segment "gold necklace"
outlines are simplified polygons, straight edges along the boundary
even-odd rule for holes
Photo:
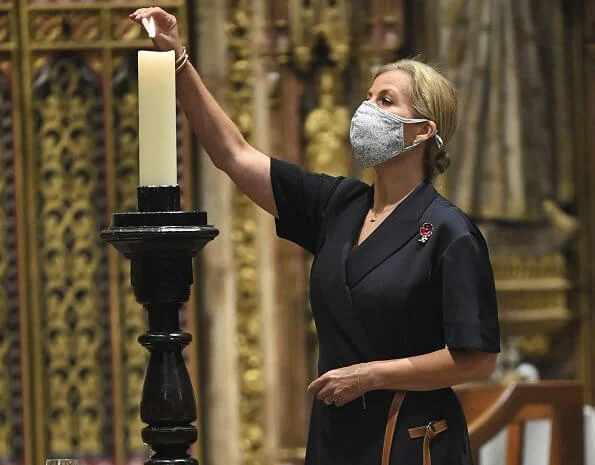
[[[388,211],[392,210],[396,208],[400,202],[390,207],[386,208],[379,212],[374,212],[374,210],[372,208],[371,211],[372,213],[370,218],[370,222],[375,222],[376,220],[376,216],[384,213],[387,211]]]
[[[400,200],[394,205],[390,207],[385,208],[379,212],[374,212],[373,208],[369,209],[372,213],[370,218],[370,222],[375,222],[376,220],[376,216],[384,213],[387,211],[393,210],[409,196],[415,189],[415,187],[410,191]]]

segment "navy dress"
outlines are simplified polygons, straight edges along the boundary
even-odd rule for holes
[[[310,299],[319,341],[319,376],[330,370],[363,362],[411,357],[446,348],[455,351],[469,350],[499,352],[499,329],[494,283],[487,247],[481,233],[465,214],[436,192],[430,183],[422,183],[395,209],[361,245],[357,246],[357,240],[366,215],[373,204],[373,188],[357,180],[310,173],[288,162],[271,159],[271,180],[278,213],[276,224],[278,235],[299,245],[314,255],[311,274]],[[360,397],[342,407],[327,406],[317,399],[313,401],[305,465],[380,465],[386,423],[394,391],[378,390],[367,392],[365,411]],[[434,438],[430,445],[433,465],[468,465],[472,464],[466,422],[460,403],[451,388],[425,392],[408,391],[399,414],[390,457],[391,465],[422,465],[422,439],[410,439],[407,428],[427,425],[431,421],[447,420],[448,429]],[[425,244],[420,242],[420,226],[430,222],[434,231]]]

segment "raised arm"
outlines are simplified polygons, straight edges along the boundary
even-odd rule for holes
[[[248,143],[208,90],[194,67],[189,61],[176,77],[178,98],[194,133],[216,167],[224,171],[244,193],[265,210],[277,217],[277,213],[270,178],[270,158],[257,150]],[[157,50],[174,50],[177,58],[183,53],[178,31],[176,17],[157,7],[139,9],[130,15],[131,19],[139,23],[145,18],[153,17],[156,28],[156,36],[152,41]]]

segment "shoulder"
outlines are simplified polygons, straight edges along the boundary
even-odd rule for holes
[[[463,211],[447,199],[438,194],[428,207],[422,219],[432,224],[434,228],[435,235],[437,236],[438,248],[441,252],[445,252],[451,245],[458,241],[467,241],[474,242],[487,251],[487,245],[483,236],[480,230],[471,218]]]
[[[369,192],[371,186],[357,179],[346,177],[342,178],[341,185],[341,194],[347,198],[356,197],[364,193]]]
[[[346,177],[340,177],[335,185],[332,193],[329,199],[329,209],[339,211],[346,205],[363,195],[367,195],[370,191],[370,186],[367,184],[357,179]]]

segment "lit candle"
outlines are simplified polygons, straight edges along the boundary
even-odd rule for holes
[[[176,106],[175,83],[175,51],[162,52],[138,51],[138,90],[139,112],[139,182],[140,186],[151,185],[177,185],[176,134]]]

